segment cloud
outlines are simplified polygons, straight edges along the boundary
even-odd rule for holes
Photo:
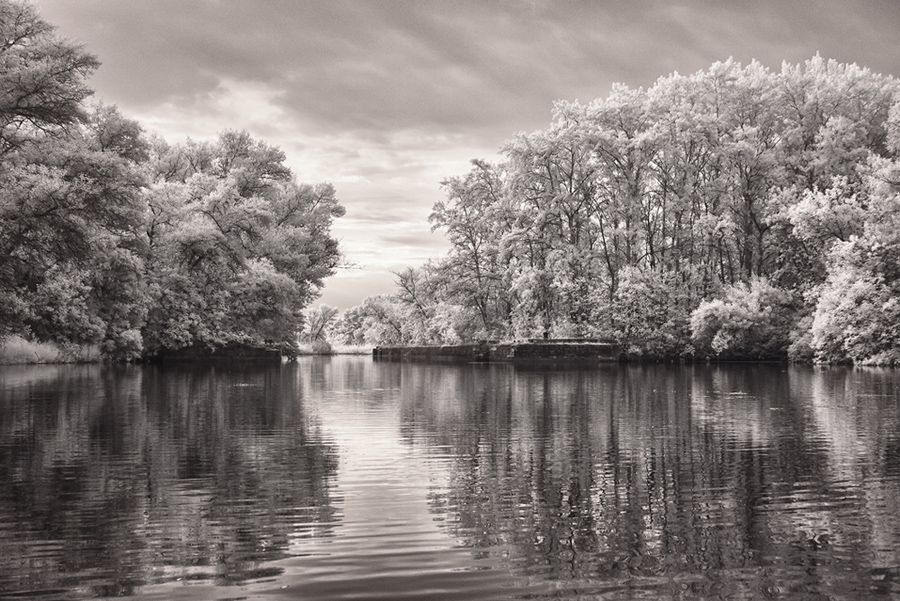
[[[643,87],[674,70],[691,73],[731,56],[746,62],[755,57],[777,69],[782,60],[801,61],[817,52],[846,61],[874,62],[874,69],[892,69],[897,63],[897,41],[889,41],[900,24],[900,4],[887,0],[867,2],[852,8],[831,0],[812,12],[805,3],[772,0],[749,3],[694,1],[675,4],[639,2],[489,2],[474,1],[422,2],[333,0],[326,2],[208,0],[182,1],[43,0],[40,5],[49,18],[65,22],[66,32],[84,39],[103,62],[95,83],[113,101],[134,112],[149,113],[169,106],[197,116],[224,113],[227,94],[235,99],[231,116],[250,124],[260,120],[251,106],[242,111],[241,94],[251,89],[267,95],[266,110],[277,111],[286,124],[310,137],[342,136],[373,144],[383,144],[388,134],[432,135],[450,132],[480,144],[497,146],[506,136],[546,124],[555,98],[589,100],[607,95],[613,81]],[[868,43],[847,43],[849,37]]]
[[[329,180],[335,183],[359,183],[370,184],[371,182],[365,177],[361,175],[353,174],[339,174]]]
[[[359,304],[366,297],[381,294],[391,294],[396,292],[395,277],[390,271],[379,271],[375,272],[355,270],[345,270],[328,279],[322,295],[313,305],[326,304],[343,310]]]

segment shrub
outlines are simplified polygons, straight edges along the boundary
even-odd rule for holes
[[[643,272],[636,269],[625,269],[622,275],[619,287],[608,311],[610,316],[611,336],[616,339],[627,356],[655,359],[689,355],[692,350],[689,345],[689,294],[682,288],[671,274],[653,271]]]
[[[793,297],[790,293],[774,286],[763,278],[754,278],[749,284],[739,283],[725,289],[723,298],[715,299],[703,303],[691,314],[691,337],[698,354],[712,355],[725,359],[785,359],[788,355],[788,348],[791,344],[791,333],[799,316]]]
[[[313,354],[322,355],[327,355],[332,354],[332,348],[331,344],[327,341],[322,339],[318,339],[311,342],[311,349]]]
[[[832,272],[822,291],[816,309],[811,330],[813,347],[816,360],[822,362],[850,362],[860,364],[900,365],[900,287],[897,280],[890,282],[869,265],[854,265],[852,259],[854,255],[863,255],[866,259],[875,254],[871,250],[865,251],[862,242],[856,240],[845,245],[836,254],[848,255],[833,267]]]

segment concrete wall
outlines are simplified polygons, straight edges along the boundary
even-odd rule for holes
[[[585,361],[617,361],[619,357],[618,346],[610,342],[570,342],[541,342],[439,346],[406,346],[376,347],[373,351],[373,358],[387,360],[458,361],[488,361],[509,362],[576,360]]]

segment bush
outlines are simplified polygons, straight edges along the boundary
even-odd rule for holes
[[[642,272],[636,269],[625,269],[622,275],[619,287],[609,308],[611,335],[620,345],[626,356],[653,359],[680,357],[691,354],[689,343],[689,294],[680,286],[673,275],[656,271]]]
[[[727,359],[786,359],[792,340],[791,334],[799,317],[798,308],[791,294],[772,285],[765,278],[754,278],[749,284],[739,283],[726,289],[722,298],[704,302],[691,314],[691,338],[698,354]]]
[[[327,355],[332,354],[332,346],[328,341],[320,339],[316,339],[311,344],[311,349],[313,354],[322,355]]]
[[[811,330],[813,347],[816,360],[822,362],[838,362],[862,364],[895,365],[900,364],[900,288],[895,281],[893,286],[864,266],[854,266],[848,261],[834,268],[823,289],[817,305]],[[858,244],[848,243],[848,250],[859,253]]]

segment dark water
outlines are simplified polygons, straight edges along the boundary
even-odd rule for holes
[[[900,371],[788,368],[781,366],[628,366],[559,370],[505,366],[374,363],[367,357],[312,358],[278,367],[229,366],[180,368],[101,366],[0,367],[0,599],[75,599],[110,596],[164,599],[900,599]]]

